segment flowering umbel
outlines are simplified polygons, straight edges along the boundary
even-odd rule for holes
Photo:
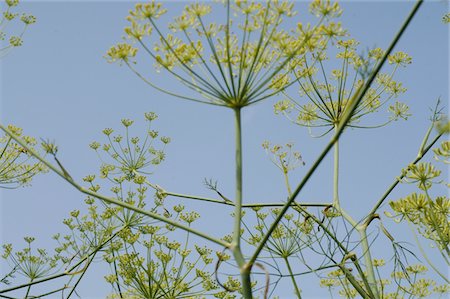
[[[135,121],[128,119],[122,119],[121,123],[125,129],[125,135],[115,134],[113,129],[107,128],[103,129],[103,134],[107,137],[108,142],[102,145],[96,141],[91,143],[90,147],[96,151],[103,150],[112,160],[112,162],[101,160],[104,162],[101,168],[101,177],[113,179],[120,181],[125,180],[135,180],[137,175],[147,175],[152,173],[145,169],[151,166],[158,166],[165,158],[164,147],[171,142],[171,138],[164,136],[159,136],[159,132],[152,129],[152,122],[158,117],[154,112],[149,112],[145,114],[145,120],[148,124],[146,133],[144,138],[130,136],[130,129]],[[161,144],[161,149],[156,149],[155,144],[159,141]]]
[[[344,31],[339,24],[330,20],[342,14],[339,5],[326,0],[315,0],[310,7],[310,12],[319,19],[315,25],[296,23],[296,31],[286,31],[283,26],[287,19],[296,15],[293,2],[276,0],[264,2],[250,1],[225,1],[226,13],[217,18],[212,9],[221,4],[196,3],[188,4],[179,16],[174,18],[168,26],[169,31],[161,29],[158,24],[167,12],[163,5],[154,1],[144,4],[137,4],[126,19],[131,23],[124,31],[129,44],[121,43],[110,48],[106,56],[110,62],[120,61],[124,63],[141,78],[155,88],[184,99],[234,108],[239,108],[266,99],[276,93],[270,88],[287,85],[283,76],[279,76],[283,71],[292,68],[292,64],[303,58],[305,54],[324,46],[332,38],[343,35]],[[166,91],[144,77],[131,60],[137,58],[138,48],[152,59],[156,69],[174,77],[194,93],[193,96]]]
[[[336,49],[329,49],[325,46],[317,49],[309,55],[300,60],[289,72],[279,76],[284,76],[283,82],[287,86],[290,81],[296,82],[298,87],[298,95],[294,95],[286,90],[279,84],[272,87],[280,92],[285,98],[274,105],[275,114],[282,114],[298,125],[308,127],[311,133],[311,128],[322,128],[321,136],[327,134],[340,123],[352,99],[357,97],[371,71],[382,59],[384,52],[381,48],[374,48],[365,55],[357,55],[357,47],[359,43],[354,39],[344,39],[340,38],[335,43]],[[388,61],[392,68],[391,73],[378,73],[374,84],[369,88],[346,126],[357,128],[370,128],[382,126],[399,119],[406,119],[410,116],[408,106],[401,102],[395,102],[386,109],[391,113],[391,117],[382,124],[361,124],[361,119],[367,115],[376,112],[404,93],[406,89],[401,82],[397,82],[392,79],[399,68],[405,67],[413,61],[408,54],[400,51],[388,56]],[[337,51],[335,57],[342,62],[340,68],[332,69],[327,75],[326,62],[329,58],[327,52]],[[295,110],[297,117],[291,117]]]
[[[33,176],[40,172],[46,171],[46,167],[41,163],[37,162],[27,150],[17,143],[16,144],[10,136],[6,135],[0,137],[0,188],[14,188],[29,184]],[[9,124],[8,128],[13,134],[22,138],[29,147],[33,148],[37,143],[33,137],[23,135],[22,129]]]

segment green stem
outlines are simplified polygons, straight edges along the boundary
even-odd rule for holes
[[[29,297],[30,299],[41,298],[42,298],[55,293],[60,292],[68,288],[67,286],[64,286],[60,288],[55,290],[50,291],[46,293],[35,296],[34,295]]]
[[[252,296],[250,272],[252,268],[248,266],[242,253],[240,246],[240,241],[241,237],[240,233],[241,229],[242,205],[242,139],[241,112],[241,107],[237,107],[233,109],[235,113],[236,147],[236,192],[234,216],[234,224],[232,248],[233,255],[240,269],[241,274],[242,290],[244,298],[249,299],[253,298]]]
[[[292,193],[291,190],[290,184],[289,182],[288,171],[285,169],[283,169],[283,173],[285,181],[285,183],[288,193],[288,194],[290,197]]]
[[[370,250],[370,243],[369,245],[366,229],[367,231],[367,227],[368,226],[364,225],[362,227],[358,227],[357,229],[360,235],[360,239],[362,248],[362,254],[365,262],[367,277],[368,282],[373,293],[376,299],[380,298],[379,290],[378,290],[374,268]]]
[[[403,172],[400,176],[395,179],[395,180],[378,201],[367,216],[366,219],[369,219],[373,217],[373,216],[383,203],[389,195],[395,188],[404,177],[405,175]],[[433,139],[427,147],[423,149],[421,155],[419,156],[411,163],[409,163],[414,165],[418,163],[424,156],[440,138],[444,134],[439,134]]]
[[[334,154],[333,177],[333,208],[340,213],[345,220],[350,223],[353,227],[357,227],[357,222],[341,207],[339,197],[339,141],[338,138],[334,144]],[[337,125],[335,129],[337,133]]]
[[[33,280],[32,278],[30,281],[30,284],[28,286],[24,299],[28,298],[29,292],[30,292]]]
[[[287,266],[291,279],[295,289],[295,292],[298,298],[300,299],[302,298],[301,295],[300,289],[299,289],[295,279],[294,275],[287,257],[284,257],[284,260]]]
[[[91,264],[95,256],[95,253],[89,260],[83,270],[79,277],[66,298],[67,299],[69,299],[73,293],[74,293],[76,288],[81,281],[81,280],[85,274],[87,270]]]
[[[242,140],[241,117],[241,108],[234,109],[235,115],[235,127],[236,133],[235,137],[236,147],[235,157],[236,161],[236,186],[235,209],[235,215],[233,237],[233,245],[239,248],[240,246],[241,217],[242,213]]]
[[[113,262],[114,270],[116,277],[118,277],[117,265],[115,256],[114,251],[113,249],[112,254],[114,259]],[[120,285],[119,280],[117,279],[116,284],[120,298],[123,298],[122,291]]]
[[[225,201],[224,199],[220,200],[211,198],[194,195],[178,193],[165,190],[159,186],[151,183],[147,180],[145,180],[145,184],[149,186],[155,190],[165,195],[170,196],[176,197],[196,200],[214,203],[232,206],[235,206],[235,203],[230,200]],[[283,202],[273,202],[271,203],[256,203],[242,204],[242,208],[265,207],[272,207],[283,206],[286,204]],[[332,206],[332,203],[320,203],[304,202],[299,205],[306,207],[327,207]],[[289,194],[291,193],[288,178],[286,178],[286,182],[288,187]],[[294,203],[291,205],[298,205],[298,203]],[[136,172],[137,176],[139,174]]]
[[[247,299],[251,299],[253,298],[251,286],[251,276],[250,278],[251,267],[248,266],[248,264],[244,264],[243,268],[242,266],[240,272],[242,273],[240,273],[242,285],[242,292],[243,298]],[[236,254],[235,257],[236,259]]]
[[[334,153],[333,174],[333,207],[336,209],[340,209],[340,205],[338,189],[339,183],[339,141],[338,139],[334,145]]]

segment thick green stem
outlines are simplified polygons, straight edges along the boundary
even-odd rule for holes
[[[247,299],[251,299],[253,298],[251,286],[251,276],[250,278],[251,268],[248,264],[244,264],[241,268],[241,274],[240,272],[242,287],[242,294],[243,298]]]
[[[240,236],[241,226],[242,204],[242,141],[241,118],[241,108],[234,108],[235,116],[235,142],[236,150],[235,154],[236,170],[236,188],[235,207],[235,211],[234,215],[235,219],[233,235],[233,242],[235,247],[240,248]]]
[[[251,280],[250,276],[251,268],[247,264],[240,248],[241,230],[242,204],[242,139],[241,116],[241,108],[239,107],[234,108],[235,116],[235,142],[236,150],[235,154],[236,168],[236,195],[235,199],[234,222],[232,249],[234,257],[240,269],[243,297],[247,299],[252,299]]]
[[[287,257],[284,257],[284,260],[287,266],[292,282],[293,285],[295,289],[295,292],[298,298],[301,299],[301,293],[296,282],[295,277],[292,270],[289,262]]]
[[[371,290],[375,297],[374,299],[376,299],[380,298],[379,290],[378,290],[374,268],[370,251],[370,245],[368,241],[367,234],[366,229],[367,231],[367,227],[368,226],[364,225],[361,227],[357,228],[358,231],[360,235],[361,244],[362,248],[362,254],[365,262],[367,277]]]
[[[339,179],[339,140],[337,140],[334,146],[334,158],[333,169],[334,167],[333,176],[333,206],[337,209],[341,208],[340,207],[339,195],[338,191],[339,191],[338,187]]]
[[[333,176],[333,208],[340,213],[345,220],[350,223],[353,227],[357,227],[357,222],[341,207],[339,197],[339,139],[336,139],[336,141],[334,144],[334,153]],[[335,129],[336,133],[338,129],[336,125]]]

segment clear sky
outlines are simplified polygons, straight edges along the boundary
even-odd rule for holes
[[[167,159],[149,179],[170,191],[208,196],[214,195],[203,186],[204,177],[217,180],[224,194],[234,195],[234,145],[232,112],[225,109],[183,101],[153,90],[130,72],[127,68],[109,64],[103,57],[109,47],[119,41],[126,23],[125,16],[135,3],[123,1],[29,1],[22,4],[23,10],[35,14],[39,20],[26,34],[23,47],[16,49],[1,61],[1,122],[14,124],[24,128],[26,134],[55,140],[59,147],[58,158],[77,180],[91,173],[98,173],[99,160],[88,144],[94,140],[102,141],[101,130],[106,127],[118,128],[123,117],[136,119],[135,129],[144,128],[143,113],[152,110],[160,116],[155,124],[162,134],[171,137],[173,141],[167,148]],[[352,214],[362,216],[381,195],[403,168],[416,156],[419,145],[429,124],[430,109],[440,95],[444,103],[448,104],[449,28],[440,21],[448,9],[447,1],[426,1],[395,49],[407,52],[413,57],[413,63],[396,76],[409,89],[402,98],[409,106],[413,115],[407,122],[399,121],[378,130],[347,130],[342,137],[341,197],[344,205]],[[280,201],[287,197],[282,176],[270,161],[261,147],[261,143],[267,139],[274,143],[294,142],[306,162],[306,166],[297,170],[290,179],[294,186],[300,180],[328,140],[310,138],[306,130],[273,113],[273,104],[280,98],[275,97],[243,111],[244,156],[244,202]],[[14,190],[0,190],[0,243],[23,244],[22,236],[35,235],[42,246],[47,246],[52,235],[65,229],[61,222],[71,210],[82,208],[84,197],[54,174],[47,174],[35,178],[31,187]],[[352,36],[361,42],[361,49],[377,46],[386,47],[413,5],[410,1],[382,1],[346,2],[341,3],[344,10],[341,20]],[[198,226],[220,237],[232,229],[231,209],[184,201],[186,205],[198,210],[202,216]],[[331,157],[328,156],[299,197],[299,201],[330,201],[332,195],[331,172]],[[96,283],[105,273],[94,270],[80,288],[81,298],[104,298],[110,289],[103,281]],[[398,238],[413,242],[406,227],[383,220]],[[183,92],[173,78],[157,78],[159,83],[176,91]],[[307,298],[314,298],[324,291],[314,287],[303,287]],[[407,194],[413,189],[402,185],[389,198],[396,199]],[[305,2],[297,2],[300,12],[293,20],[298,20],[307,14]],[[284,288],[280,294],[281,298],[291,298],[293,292]],[[187,2],[178,2],[171,5],[178,13]],[[378,252],[388,259],[391,254],[384,249],[382,241]],[[151,69],[148,74],[158,77]],[[386,111],[380,111],[380,115],[386,116]]]

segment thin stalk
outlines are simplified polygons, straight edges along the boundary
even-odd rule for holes
[[[32,285],[31,282],[32,284],[33,280],[33,279],[30,280],[30,284],[28,285],[26,293],[24,299],[28,298],[29,293],[31,289]]]
[[[87,270],[91,264],[95,256],[95,253],[89,260],[87,264],[84,268],[82,272],[74,285],[66,298],[67,299],[69,299],[73,293],[74,293],[76,288],[81,281],[81,280],[85,274]]]
[[[298,298],[300,299],[302,298],[301,296],[300,289],[299,289],[295,279],[294,275],[287,257],[284,257],[284,260],[288,269],[291,279],[295,289],[295,292]]]
[[[223,199],[222,200],[194,195],[178,193],[169,191],[167,191],[156,185],[151,183],[146,180],[145,184],[162,193],[166,195],[181,198],[191,199],[196,200],[226,205],[231,206],[235,206],[235,203],[231,201],[227,201]],[[242,204],[242,208],[265,207],[272,207],[283,206],[286,204],[283,202],[277,202],[261,203],[260,202],[256,203]],[[320,202],[316,203],[310,202],[303,202],[298,204],[305,207],[327,207],[332,205],[332,203],[326,203]],[[297,203],[293,203],[292,205],[297,205]]]
[[[164,89],[154,84],[137,71],[129,62],[125,61],[126,64],[132,72],[136,75],[147,84],[153,88],[164,93],[183,99],[184,99],[195,102],[203,103],[211,105],[219,106],[223,106],[224,105],[213,102],[210,102],[204,101],[189,97],[174,93]],[[191,89],[196,90],[194,89],[190,87]]]
[[[214,97],[219,98],[221,97],[216,96],[222,94],[217,88],[207,81],[190,67],[182,60],[176,52],[156,25],[154,21],[150,16],[148,19],[152,25],[157,32],[161,39],[161,40],[175,57],[187,74],[191,74],[192,76],[197,78],[199,81],[205,88],[201,88],[204,92],[209,94]],[[178,77],[189,85],[194,85],[180,76],[176,75]],[[143,45],[143,42],[139,40],[140,44]],[[216,93],[216,95],[213,94]]]
[[[395,188],[404,177],[405,175],[403,172],[398,178],[397,176],[394,182],[393,182],[374,206],[370,212],[367,216],[366,219],[370,219],[376,212],[384,202],[389,195]],[[423,149],[420,156],[416,157],[412,163],[409,163],[414,165],[418,163],[424,156],[434,145],[440,138],[444,134],[438,134],[430,143],[430,144]]]
[[[50,291],[46,293],[35,296],[34,295],[29,297],[31,299],[38,298],[42,298],[49,295],[62,291],[68,288],[69,287],[65,286],[63,287],[62,287],[56,290]]]
[[[440,98],[438,98],[435,108],[433,112],[433,117],[431,120],[431,124],[425,135],[425,136],[419,149],[419,151],[417,157],[419,157],[423,156],[423,152],[425,148],[428,141],[428,139],[432,130],[433,130],[435,123],[436,120],[437,122],[439,115],[439,110],[438,110],[440,103]]]
[[[289,180],[288,173],[286,169],[283,169],[283,173],[285,181],[285,183],[288,193],[289,196],[291,196],[291,194],[292,194],[290,185]]]
[[[213,41],[212,41],[211,37],[207,32],[204,24],[200,16],[197,16],[198,19],[202,29],[210,48],[217,66],[223,79],[227,89],[230,96],[231,98],[232,93],[230,87],[230,83],[228,83],[227,77],[223,69],[219,58]]]
[[[117,265],[114,253],[114,251],[112,251],[113,259],[114,257],[113,263],[115,275],[118,277]],[[116,283],[118,291],[120,298],[123,298],[122,292],[119,282],[119,280],[117,280]]]
[[[230,42],[230,21],[231,23],[230,16],[230,0],[227,0],[227,23],[225,31],[225,37],[227,60],[228,69],[229,73],[229,76],[231,84],[232,95],[235,101],[236,99],[237,101],[236,96],[237,94],[234,82],[232,65],[231,63]]]
[[[197,196],[195,195],[184,194],[167,191],[163,193],[172,196],[182,198],[190,199],[220,204],[231,206],[235,206],[235,203],[227,201],[210,198]],[[256,203],[242,204],[242,208],[265,207],[272,207],[283,206],[286,204],[283,202],[270,202],[268,203]],[[306,207],[327,207],[332,205],[332,203],[319,203],[303,202],[299,205]],[[297,205],[293,203],[292,205]]]

